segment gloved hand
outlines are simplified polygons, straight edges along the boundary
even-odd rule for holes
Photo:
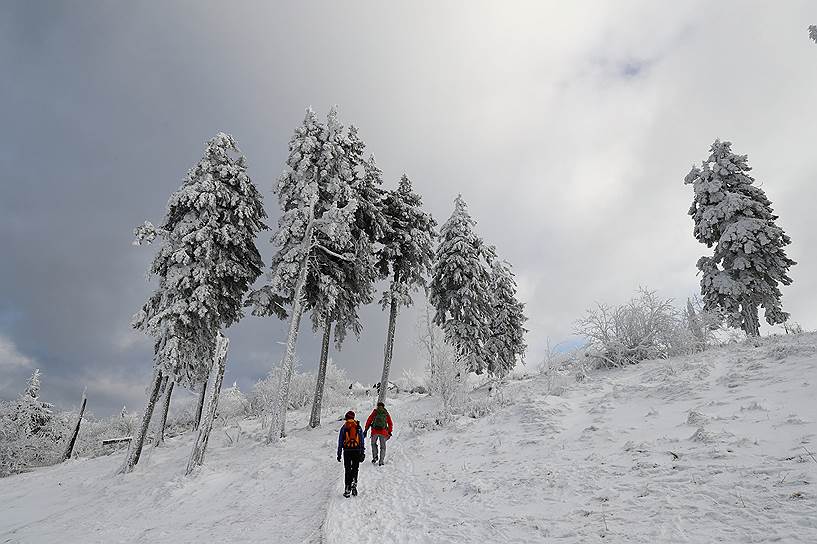
[[[392,436],[392,434],[388,434],[387,439],[388,441]]]
[[[340,462],[341,462],[341,456],[339,453],[337,456],[337,461]]]

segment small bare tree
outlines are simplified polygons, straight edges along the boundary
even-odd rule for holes
[[[454,347],[446,340],[444,331],[433,320],[433,308],[426,302],[424,309],[418,321],[417,330],[420,349],[427,364],[428,380],[428,387],[430,394],[441,397],[444,413],[454,413],[464,400],[465,390],[465,379],[468,372],[466,362]]]
[[[702,298],[696,295],[687,300],[687,308],[684,317],[696,343],[695,347],[695,351],[704,351],[710,346],[720,343],[721,339],[726,333],[725,321],[722,313],[716,310],[706,310]]]

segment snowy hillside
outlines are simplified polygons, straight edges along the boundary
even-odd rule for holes
[[[0,542],[269,542],[384,543],[465,542],[817,542],[817,351],[817,334],[767,338],[673,360],[648,362],[625,369],[591,373],[583,382],[568,381],[556,385],[539,374],[509,382],[495,400],[496,410],[480,419],[463,417],[440,428],[433,424],[439,401],[417,395],[398,399],[390,405],[396,428],[385,467],[375,467],[367,460],[361,468],[359,497],[342,498],[342,465],[335,460],[336,422],[327,422],[316,432],[304,428],[308,413],[294,413],[290,436],[278,447],[263,446],[257,421],[244,422],[247,434],[231,447],[224,432],[216,431],[202,471],[191,479],[182,476],[192,436],[177,437],[158,449],[149,448],[134,473],[114,476],[123,454],[71,462],[0,480]],[[358,418],[365,418],[371,401],[357,402]]]

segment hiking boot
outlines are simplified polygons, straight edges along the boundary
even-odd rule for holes
[[[358,494],[356,484],[353,484],[351,488],[351,495],[353,496],[357,496]]]
[[[351,493],[351,489],[350,487],[346,487],[344,492],[343,495],[345,498],[349,498]]]
[[[384,461],[382,458],[379,462],[379,466],[383,466],[384,465]]]
[[[377,457],[374,457],[371,462],[373,463],[371,464],[376,464],[378,461]]]

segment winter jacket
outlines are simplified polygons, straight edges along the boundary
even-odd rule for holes
[[[393,431],[393,424],[392,420],[390,416],[387,411],[386,420],[387,418],[387,428],[383,429],[377,429],[373,428],[371,429],[372,435],[376,435],[391,436]],[[368,418],[366,424],[367,431],[372,425],[377,414],[377,409],[375,409]]]
[[[354,420],[346,420],[340,430],[339,434],[337,452],[337,456],[340,457],[343,450],[361,450],[361,452],[365,451],[364,444],[364,438],[362,430],[359,421],[354,421],[357,427],[357,431],[359,439],[359,446],[356,448],[345,448],[343,446],[347,430],[346,423]]]

